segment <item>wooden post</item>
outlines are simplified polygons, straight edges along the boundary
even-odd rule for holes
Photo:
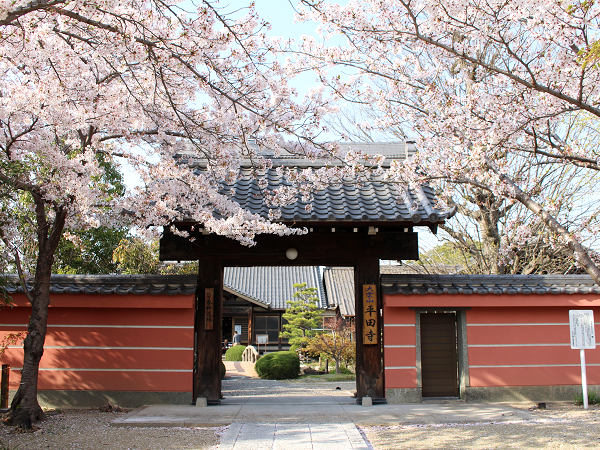
[[[208,404],[221,404],[221,383],[222,341],[222,294],[223,272],[220,258],[199,259],[199,270],[197,290],[197,305],[195,322],[197,357],[197,366],[194,373],[193,388],[194,402],[201,397],[206,398]]]
[[[9,384],[10,366],[6,364],[2,365],[1,381],[0,396],[1,400],[0,401],[0,408],[8,408],[9,392]]]
[[[361,403],[364,396],[372,397],[373,403],[385,403],[382,363],[382,346],[381,333],[382,321],[380,316],[381,300],[381,291],[379,269],[379,258],[363,258],[358,260],[355,272],[356,335],[356,370],[357,392],[357,402]],[[364,304],[365,286],[373,286],[376,294],[374,300],[375,306],[369,313],[365,314]],[[376,324],[376,332],[369,334],[374,341],[365,338],[367,324],[366,320],[374,319]]]

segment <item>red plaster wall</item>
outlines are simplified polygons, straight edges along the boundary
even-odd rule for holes
[[[583,306],[541,307],[508,308],[492,307],[473,308],[467,312],[467,334],[469,361],[470,387],[509,386],[577,385],[581,383],[581,372],[579,351],[570,348],[569,321],[569,309],[593,309],[595,321],[600,319],[600,308],[586,306],[589,299],[585,299]],[[593,350],[586,350],[586,365],[588,384],[600,384],[600,348]]]
[[[385,388],[417,388],[416,345],[415,312],[406,308],[393,308],[387,307],[384,303],[384,344]]]
[[[568,310],[573,309],[593,309],[597,328],[600,321],[600,297],[587,295],[476,295],[384,295],[384,347],[386,388],[417,388],[416,369],[416,344],[415,313],[410,307],[451,308],[467,307],[467,339],[469,363],[469,387],[512,386],[575,385],[581,384],[579,351],[570,349],[569,322]],[[600,346],[594,350],[586,350],[586,360],[588,385],[600,385]]]
[[[44,354],[40,364],[38,388],[42,390],[108,390],[141,391],[169,391],[190,392],[192,388],[194,296],[79,295],[63,294],[52,296]],[[30,310],[20,296],[14,296],[14,302],[20,306],[0,310],[0,340],[7,332],[25,330]],[[20,346],[8,349],[1,360],[2,364],[11,364],[10,389],[17,389],[20,381],[20,369],[23,359],[23,352]]]

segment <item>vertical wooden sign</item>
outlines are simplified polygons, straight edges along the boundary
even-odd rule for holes
[[[214,288],[205,288],[205,330],[213,330],[214,322]]]
[[[378,325],[377,323],[378,313],[376,285],[363,285],[363,300],[362,304],[363,312],[363,345],[378,344]]]

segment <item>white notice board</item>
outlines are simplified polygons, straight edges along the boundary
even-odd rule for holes
[[[570,326],[571,344],[571,349],[594,349],[596,348],[593,310],[570,310],[569,313]]]
[[[257,334],[256,337],[257,344],[265,344],[265,345],[269,343],[268,334]]]

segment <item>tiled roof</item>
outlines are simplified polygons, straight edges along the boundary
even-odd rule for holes
[[[339,185],[332,185],[313,193],[312,210],[307,210],[308,202],[302,201],[299,193],[295,203],[282,207],[280,220],[287,222],[299,221],[314,222],[405,222],[417,225],[434,224],[449,217],[450,211],[441,211],[434,208],[435,198],[432,189],[428,187],[420,187],[410,191],[402,186],[377,182],[372,182],[360,187],[353,183],[346,183]],[[267,218],[270,208],[264,203],[259,184],[261,178],[267,181],[266,189],[271,190],[292,184],[276,173],[274,168],[268,170],[257,180],[252,174],[252,169],[241,167],[238,179],[233,183],[224,186],[223,192],[228,192],[233,189],[232,199],[251,212]]]
[[[284,222],[353,222],[359,224],[363,222],[403,222],[408,224],[421,225],[435,224],[452,216],[456,210],[439,210],[435,208],[435,196],[431,188],[424,186],[412,190],[402,185],[372,181],[359,186],[352,182],[329,186],[313,193],[312,206],[311,211],[307,210],[308,203],[303,201],[298,193],[296,203],[281,208],[280,220]],[[256,175],[254,169],[242,163],[236,180],[229,184],[223,184],[222,193],[228,195],[233,191],[232,199],[249,211],[265,218],[269,216],[269,207],[265,205],[259,183],[266,182],[265,190],[272,190],[292,184],[276,172],[278,166],[292,168],[318,167],[326,164],[322,161],[309,161],[294,155],[285,154],[278,157],[271,156],[273,167]],[[403,160],[415,151],[413,144],[397,143],[348,143],[341,145],[347,149],[351,146],[371,154],[385,154],[388,167],[391,160]],[[182,153],[179,157],[181,161],[201,172],[207,164],[204,160],[194,158],[192,154]]]
[[[141,295],[187,295],[194,294],[196,290],[197,275],[52,275],[50,290],[51,294],[113,294],[126,295],[130,294]],[[6,289],[8,294],[20,293],[24,292],[16,275],[8,275],[8,282]],[[30,289],[33,284],[33,278],[28,278],[26,284]]]
[[[313,287],[317,289],[317,296],[320,300],[319,308],[326,309],[327,301],[325,296],[320,268],[316,266],[294,266],[290,267],[224,267],[224,289],[243,298],[270,309],[286,309],[288,299],[293,301],[293,295],[296,291],[292,285],[299,283],[306,283],[308,287]]]
[[[398,264],[380,265],[380,274],[416,274],[429,275],[433,273],[440,274],[455,274],[464,273],[464,267],[459,265],[453,265],[437,264],[425,266],[421,265],[417,262],[402,261],[402,264]]]
[[[389,167],[392,161],[403,161],[410,157],[417,151],[413,141],[410,142],[344,142],[339,144],[341,150],[344,154],[351,150],[359,151],[368,155],[382,154],[385,158],[382,167]],[[271,160],[274,167],[315,167],[330,166],[336,162],[330,160],[308,159],[304,155],[292,154],[283,150],[276,156],[273,151],[267,150],[261,150],[260,155]],[[188,163],[192,167],[206,167],[208,161],[203,158],[199,158],[197,151],[190,146],[189,150],[184,150],[176,156],[182,162]],[[245,167],[249,167],[253,164],[249,159],[241,160],[241,165]],[[250,143],[248,146],[258,152],[258,146]]]
[[[355,316],[355,303],[354,280],[354,269],[343,267],[326,267],[323,272],[323,276],[328,302],[330,307],[334,307],[339,306],[342,316]]]
[[[383,274],[381,280],[383,293],[390,295],[397,294],[403,295],[448,294],[512,294],[600,294],[600,288],[589,275],[421,275],[417,274],[399,275]]]

